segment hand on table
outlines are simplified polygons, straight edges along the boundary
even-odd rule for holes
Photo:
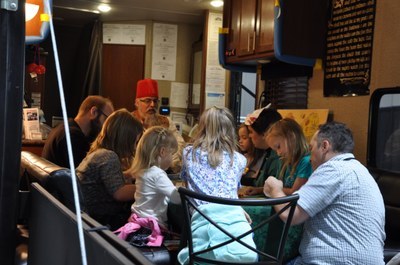
[[[266,179],[264,186],[264,194],[268,197],[277,197],[272,195],[275,194],[278,192],[283,192],[283,182],[274,177],[271,176]]]

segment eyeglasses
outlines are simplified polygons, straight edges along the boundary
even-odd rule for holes
[[[141,103],[142,102],[146,104],[146,105],[150,105],[152,101],[154,104],[155,105],[159,104],[160,100],[158,99],[144,98],[146,99],[139,99]]]
[[[106,114],[100,109],[98,109],[98,110],[100,114],[105,116],[107,118],[110,116]]]

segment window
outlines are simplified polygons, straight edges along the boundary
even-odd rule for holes
[[[396,87],[394,88],[380,88],[375,90],[371,97],[370,104],[370,112],[368,140],[367,164],[370,169],[374,169],[383,170],[389,172],[400,173],[400,107],[400,87]]]

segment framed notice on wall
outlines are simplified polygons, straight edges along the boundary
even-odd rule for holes
[[[328,22],[328,28],[326,46],[326,55],[324,67],[324,96],[346,96],[369,95],[369,89],[371,70],[372,52],[373,36],[376,4],[376,0],[331,0],[332,10],[331,18]]]
[[[127,24],[103,24],[103,44],[117,44],[140,45],[145,45],[145,29],[146,31],[145,25]]]

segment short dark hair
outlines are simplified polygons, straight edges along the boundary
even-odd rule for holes
[[[254,131],[258,133],[258,134],[262,134],[265,133],[272,124],[282,119],[282,116],[277,110],[270,108],[263,110],[255,121],[250,125]]]
[[[336,122],[329,122],[320,126],[317,135],[317,141],[319,146],[323,140],[327,140],[331,143],[333,152],[342,153],[352,153],[354,149],[354,144],[353,135],[351,131],[344,123]]]
[[[79,114],[84,114],[88,112],[89,112],[92,107],[97,107],[97,109],[103,110],[106,105],[109,104],[112,106],[113,105],[110,99],[97,95],[89,95],[81,104],[79,110]]]

